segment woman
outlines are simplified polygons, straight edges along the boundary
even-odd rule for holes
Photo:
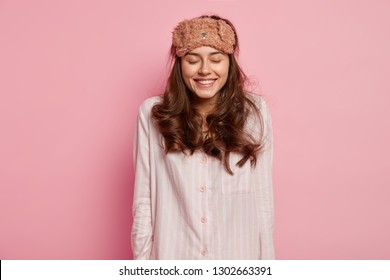
[[[246,93],[244,89],[245,77],[236,60],[238,49],[237,35],[231,22],[217,16],[204,16],[180,22],[173,31],[171,55],[174,62],[164,95],[147,99],[140,107],[136,135],[134,159],[136,171],[133,210],[132,247],[135,259],[274,259],[273,224],[272,161],[272,136],[270,115],[264,100],[258,95]]]

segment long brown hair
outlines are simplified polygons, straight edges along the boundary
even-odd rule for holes
[[[222,161],[227,172],[233,174],[229,162],[229,156],[232,151],[242,154],[242,159],[236,164],[241,168],[249,158],[252,166],[256,165],[257,153],[263,148],[263,143],[257,143],[254,139],[244,128],[250,113],[254,113],[258,116],[262,136],[264,129],[264,124],[259,110],[254,103],[247,95],[244,90],[244,86],[247,79],[236,60],[238,53],[238,40],[235,28],[229,20],[214,15],[212,16],[200,16],[216,19],[221,19],[231,26],[235,34],[236,43],[234,47],[234,54],[229,54],[229,69],[227,81],[218,94],[218,98],[213,112],[206,117],[208,131],[206,137],[203,136],[202,129],[203,118],[200,114],[192,105],[193,94],[184,83],[181,70],[181,58],[176,56],[175,47],[171,46],[171,57],[174,62],[167,82],[166,89],[161,102],[152,107],[152,117],[157,123],[164,140],[166,152],[178,151],[193,154],[196,149],[202,149],[205,153]]]

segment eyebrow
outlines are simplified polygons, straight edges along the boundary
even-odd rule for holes
[[[200,54],[192,52],[189,52],[185,55],[187,56],[188,55],[192,55],[200,57]],[[213,52],[208,55],[210,56],[220,54],[224,54],[222,52],[216,51],[218,52]]]

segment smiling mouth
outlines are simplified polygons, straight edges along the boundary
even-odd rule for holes
[[[213,85],[216,80],[217,79],[194,79],[195,82],[199,85],[203,87],[209,87]]]

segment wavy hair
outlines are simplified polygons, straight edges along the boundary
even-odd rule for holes
[[[221,160],[228,174],[233,174],[229,162],[230,152],[240,153],[243,157],[235,164],[241,168],[249,159],[252,166],[256,166],[257,155],[263,148],[264,144],[262,140],[258,143],[244,128],[250,114],[254,112],[258,116],[262,137],[264,129],[263,120],[258,108],[246,93],[244,87],[247,79],[235,58],[238,54],[239,47],[236,31],[233,25],[229,20],[214,15],[212,16],[201,16],[200,18],[209,17],[215,19],[221,19],[231,26],[235,34],[236,43],[233,54],[229,54],[229,68],[227,81],[218,94],[218,98],[214,110],[205,119],[208,129],[205,136],[202,130],[203,117],[192,105],[193,94],[184,83],[181,70],[181,58],[176,56],[176,48],[172,45],[170,54],[173,64],[162,100],[152,108],[152,117],[156,122],[164,139],[165,153],[176,151],[193,154],[196,149],[201,149],[207,154]]]

